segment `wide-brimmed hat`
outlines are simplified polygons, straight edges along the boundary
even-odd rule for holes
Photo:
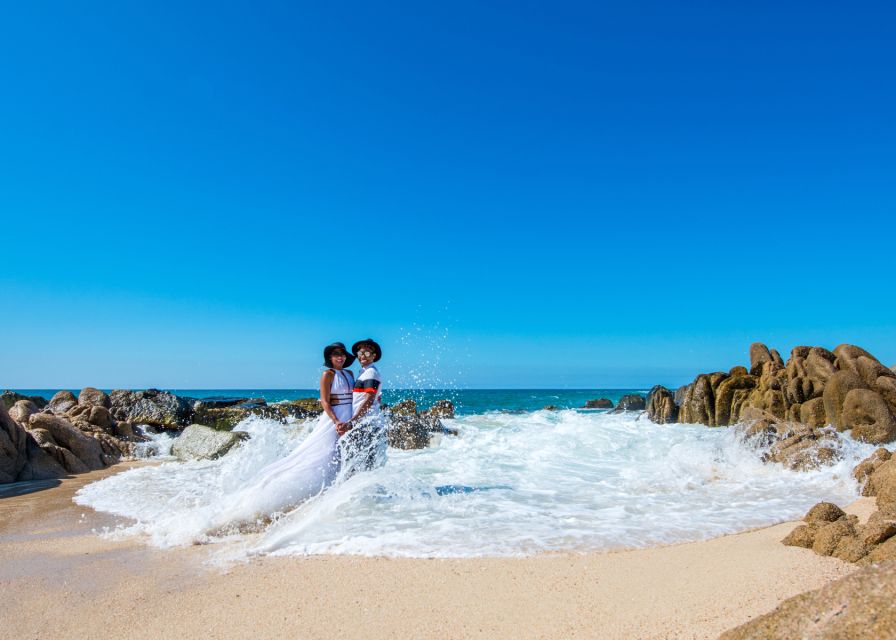
[[[324,356],[324,367],[333,367],[330,359],[333,352],[338,349],[342,350],[346,355],[346,360],[343,367],[349,367],[354,362],[356,358],[354,355],[350,355],[348,350],[342,342],[335,342],[325,347],[323,352]]]
[[[372,339],[368,338],[357,342],[352,346],[352,353],[357,357],[358,350],[361,345],[368,344],[372,346],[375,353],[374,362],[379,361],[382,355],[382,351],[380,346],[377,342]]]

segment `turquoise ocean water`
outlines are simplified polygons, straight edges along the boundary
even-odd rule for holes
[[[649,388],[634,389],[511,389],[415,389],[383,390],[384,402],[391,404],[406,398],[413,398],[423,410],[439,399],[448,399],[454,402],[458,415],[468,415],[484,413],[490,411],[515,411],[526,412],[535,411],[550,405],[563,409],[582,408],[588,399],[607,398],[616,403],[621,396],[632,393],[647,394]],[[173,393],[198,399],[213,397],[238,397],[263,398],[269,403],[317,396],[319,391],[312,389],[168,389]],[[38,395],[49,399],[60,389],[15,389],[19,393],[26,395]],[[69,389],[77,395],[79,389]]]

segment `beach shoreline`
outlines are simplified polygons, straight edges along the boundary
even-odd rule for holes
[[[215,638],[249,636],[318,638],[341,637],[502,637],[709,638],[771,610],[785,599],[854,572],[856,566],[806,550],[779,543],[798,523],[791,522],[698,542],[602,553],[554,553],[518,558],[422,559],[348,556],[264,557],[224,566],[211,561],[220,544],[159,550],[136,539],[112,540],[97,533],[123,520],[72,503],[72,496],[83,485],[133,466],[126,464],[62,480],[58,486],[0,499],[0,587],[5,595],[0,624],[10,638],[83,637],[95,635],[98,624],[109,637],[176,637],[199,634]],[[874,508],[872,499],[859,499],[847,509],[864,519]]]

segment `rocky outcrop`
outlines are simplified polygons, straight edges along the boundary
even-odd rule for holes
[[[18,402],[24,400],[32,402],[39,409],[43,409],[47,404],[47,400],[40,396],[26,396],[10,390],[4,390],[0,396],[0,402],[8,410]]]
[[[115,419],[137,424],[143,424],[168,429],[179,429],[189,424],[193,416],[193,399],[177,396],[172,393],[153,389],[142,391],[114,390],[110,395],[110,403],[112,414]]]
[[[177,437],[172,445],[171,453],[181,460],[216,459],[226,454],[235,446],[249,437],[249,433],[238,431],[223,431],[196,424],[192,424],[184,429],[182,433]]]
[[[38,413],[29,417],[29,430],[40,446],[60,463],[68,472],[76,473],[103,468],[113,461],[105,459],[103,448],[98,440],[85,434],[65,418],[46,413]]]
[[[896,596],[896,561],[868,567],[826,585],[818,590],[807,592],[786,600],[773,611],[750,621],[721,635],[719,640],[741,640],[811,638],[896,638],[896,608],[892,605]]]
[[[643,411],[646,407],[646,402],[645,397],[638,394],[629,394],[621,397],[612,412],[613,413],[619,413],[625,411]]]
[[[656,389],[648,399],[648,417],[658,423],[695,423],[710,426],[725,426],[747,421],[746,415],[751,410],[758,410],[780,422],[797,423],[815,429],[830,425],[839,431],[851,430],[853,438],[872,443],[883,443],[896,440],[896,375],[866,351],[853,345],[841,345],[831,351],[821,347],[799,346],[793,349],[786,364],[777,351],[755,342],[749,349],[750,367],[736,366],[725,372],[699,374],[691,383],[680,388],[669,399],[670,391],[663,388]]]
[[[614,403],[610,400],[606,398],[599,398],[586,401],[584,408],[589,409],[614,409]]]
[[[28,435],[24,428],[13,420],[8,414],[5,404],[0,403],[0,483],[7,483],[17,480],[27,461],[27,449]]]
[[[56,393],[50,400],[46,407],[47,410],[57,414],[62,414],[78,404],[78,401],[70,391],[66,390],[63,390]]]
[[[652,388],[647,397],[646,403],[646,407],[649,419],[658,424],[664,424],[677,422],[678,416],[678,406],[676,405],[673,392],[661,385],[657,385]]]
[[[442,419],[452,419],[455,414],[455,407],[449,400],[439,400],[426,410],[418,413],[416,402],[410,398],[399,402],[387,409],[386,413],[389,424],[387,435],[389,446],[401,449],[419,449],[429,446],[432,440],[433,434],[457,435],[459,431],[447,427],[442,423]]]

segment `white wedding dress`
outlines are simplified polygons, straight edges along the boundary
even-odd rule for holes
[[[327,414],[323,413],[309,436],[288,456],[274,462],[260,470],[244,489],[240,491],[228,508],[216,515],[214,528],[219,528],[231,523],[247,521],[291,508],[318,494],[332,484],[340,471],[341,456],[335,424]],[[331,388],[330,398],[334,414],[341,421],[348,421],[352,416],[352,390],[354,379],[351,370],[337,370]]]

